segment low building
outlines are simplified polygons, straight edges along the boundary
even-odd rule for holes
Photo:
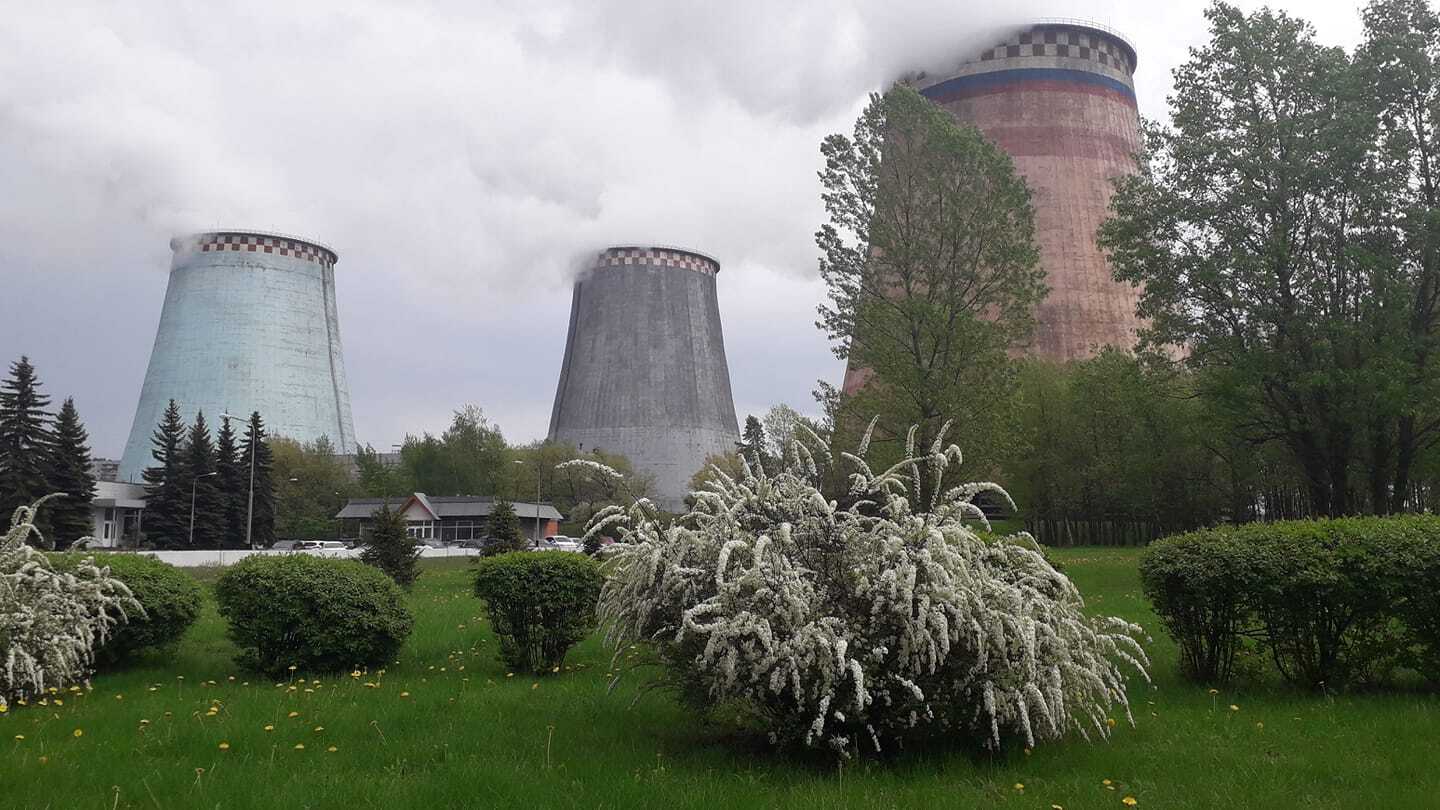
[[[95,495],[91,503],[93,529],[92,536],[97,546],[109,547],[135,546],[138,542],[146,494],[144,485],[102,480],[96,483]]]
[[[371,530],[373,513],[388,501],[392,508],[405,514],[409,536],[422,541],[433,540],[447,543],[484,540],[489,534],[489,516],[498,500],[491,496],[429,496],[419,492],[395,498],[363,498],[350,500],[335,517],[342,522],[343,537],[364,538]],[[511,502],[523,534],[529,539],[537,536],[542,537],[556,534],[563,516],[549,503],[516,502]]]

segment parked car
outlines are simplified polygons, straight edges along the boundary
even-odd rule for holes
[[[298,541],[290,540],[279,540],[272,544],[271,549],[274,550],[282,550],[286,551],[295,549]]]
[[[558,551],[581,552],[581,544],[577,539],[561,535],[553,535],[544,538],[536,550],[549,551]]]
[[[326,541],[310,540],[302,540],[295,543],[294,548],[297,550],[341,550],[347,548],[343,542],[331,540]]]

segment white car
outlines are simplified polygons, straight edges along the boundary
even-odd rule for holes
[[[579,552],[582,550],[580,541],[576,539],[561,535],[546,536],[540,543],[536,550],[549,551],[560,551]]]

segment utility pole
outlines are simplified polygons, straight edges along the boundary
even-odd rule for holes
[[[247,521],[246,544],[253,552],[254,546],[252,538],[253,516],[255,466],[258,449],[255,445],[260,440],[257,434],[251,442],[250,451],[251,458],[249,480],[249,492],[247,510]],[[241,419],[236,416],[221,412],[221,417],[227,419]]]
[[[192,483],[192,495],[190,513],[188,546],[193,550],[194,537],[196,494],[196,489],[200,478],[208,477],[217,475],[217,472],[210,472],[195,477]]]

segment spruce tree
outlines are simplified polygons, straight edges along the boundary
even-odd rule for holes
[[[423,549],[417,540],[409,535],[406,520],[403,512],[392,510],[387,502],[372,514],[372,530],[365,542],[360,559],[365,563],[379,568],[392,577],[400,586],[409,589],[420,574],[418,559]]]
[[[249,484],[248,468],[241,465],[236,433],[226,417],[217,435],[215,459],[215,470],[218,474],[213,478],[220,500],[221,547],[236,549],[245,547],[247,497]]]
[[[504,500],[498,500],[493,505],[488,521],[490,538],[483,548],[482,553],[486,556],[525,549],[526,542],[520,528],[519,520],[511,503]]]
[[[758,463],[769,472],[773,472],[772,467],[772,460],[768,452],[764,428],[760,420],[753,415],[748,415],[746,419],[741,442],[743,453],[746,461],[753,465]]]
[[[65,547],[82,537],[93,535],[91,503],[95,496],[96,482],[90,468],[90,451],[87,432],[80,418],[72,398],[65,398],[54,424],[53,439],[50,449],[48,489],[64,494],[49,503],[49,518],[53,543],[57,547]]]
[[[188,491],[181,492],[185,469],[183,450],[186,429],[177,404],[172,398],[152,438],[152,457],[156,463],[143,472],[146,490],[146,505],[142,518],[142,524],[147,542],[159,548],[177,548],[182,546],[188,527]]]
[[[216,454],[211,435],[202,412],[198,412],[190,430],[185,456],[185,468],[183,479],[187,485],[190,498],[187,526],[188,546],[201,549],[219,548],[224,534],[224,508],[217,482]]]
[[[244,490],[247,500],[251,542],[255,547],[268,547],[275,542],[275,496],[272,475],[272,453],[267,441],[263,421],[257,410],[251,414],[242,446],[241,467],[247,479],[247,485]],[[252,464],[251,453],[254,453],[253,468],[253,485],[250,484]],[[253,489],[253,507],[248,502]]]
[[[27,357],[23,356],[12,364],[10,376],[0,386],[0,519],[7,525],[16,508],[29,505],[50,492],[46,472],[51,438],[47,423],[49,419],[45,409],[50,399],[39,391],[40,384]],[[47,538],[50,509],[41,511],[39,526]]]

